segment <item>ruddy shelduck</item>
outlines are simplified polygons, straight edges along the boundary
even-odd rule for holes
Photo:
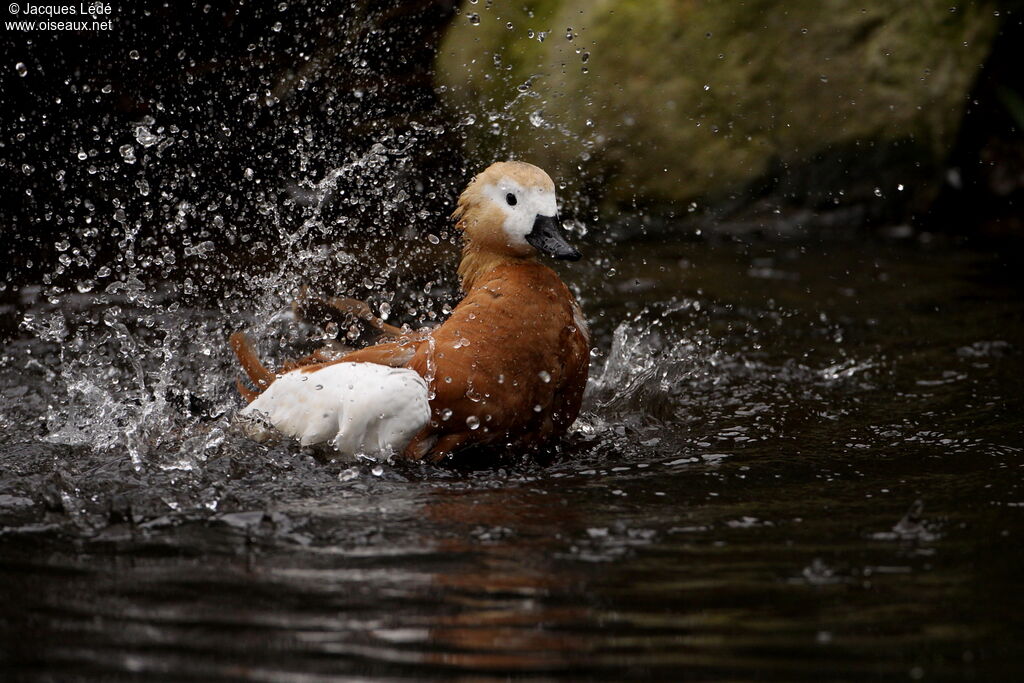
[[[238,386],[250,403],[241,412],[257,437],[265,436],[271,428],[308,444],[331,442],[342,454],[380,457],[393,453],[433,461],[471,445],[537,446],[565,433],[578,415],[588,374],[589,336],[585,319],[571,292],[554,271],[538,262],[538,253],[576,261],[581,254],[565,240],[558,218],[554,184],[543,170],[526,162],[496,162],[474,178],[460,197],[453,217],[465,243],[458,271],[464,296],[449,318],[433,330],[414,333],[376,323],[388,340],[329,361],[314,356],[285,366],[276,376],[262,365],[242,333],[232,335],[232,346],[257,392]]]

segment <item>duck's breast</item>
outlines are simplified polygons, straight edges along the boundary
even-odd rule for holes
[[[586,381],[588,347],[584,325],[569,291],[551,270],[538,266],[496,269],[466,296],[446,323],[434,332],[435,348],[430,359],[418,357],[410,366],[433,377],[435,423],[441,432],[467,431],[471,441],[487,441],[493,438],[543,438],[564,431],[579,412],[578,390]]]
[[[313,372],[295,370],[279,376],[266,391],[239,413],[255,425],[268,424],[281,433],[299,439],[303,445],[331,442],[340,453],[347,456],[366,455],[378,457],[400,452],[427,423],[430,417],[427,387],[422,377],[414,371],[369,363],[353,363],[346,362],[326,366]]]

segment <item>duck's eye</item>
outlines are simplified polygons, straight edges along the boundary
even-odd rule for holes
[[[512,193],[508,193],[506,196],[507,205],[514,206],[517,204],[517,197]]]

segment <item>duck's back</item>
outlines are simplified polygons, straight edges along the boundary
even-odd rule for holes
[[[498,266],[479,279],[445,323],[431,334],[431,340],[420,345],[409,366],[428,379],[432,396],[432,426],[442,449],[455,444],[504,442],[532,444],[563,433],[576,418],[587,378],[590,342],[583,318],[568,288],[552,270],[534,262]]]

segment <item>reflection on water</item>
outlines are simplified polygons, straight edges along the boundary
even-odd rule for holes
[[[475,470],[396,465],[382,471],[301,452],[292,444],[250,444],[231,430],[231,370],[220,313],[124,299],[115,305],[141,313],[135,329],[86,300],[31,304],[32,331],[6,345],[0,377],[0,586],[0,660],[14,677],[61,680],[81,676],[307,681],[339,676],[401,677],[457,674],[484,679],[522,675],[614,678],[849,679],[877,677],[1004,680],[1022,672],[1015,650],[1022,634],[1017,586],[1023,568],[1024,307],[1019,270],[1001,254],[875,245],[828,247],[633,244],[616,248],[613,272],[594,264],[573,270],[599,347],[584,414],[570,438],[538,463],[509,455],[491,468]],[[179,329],[158,346],[152,330]]]

